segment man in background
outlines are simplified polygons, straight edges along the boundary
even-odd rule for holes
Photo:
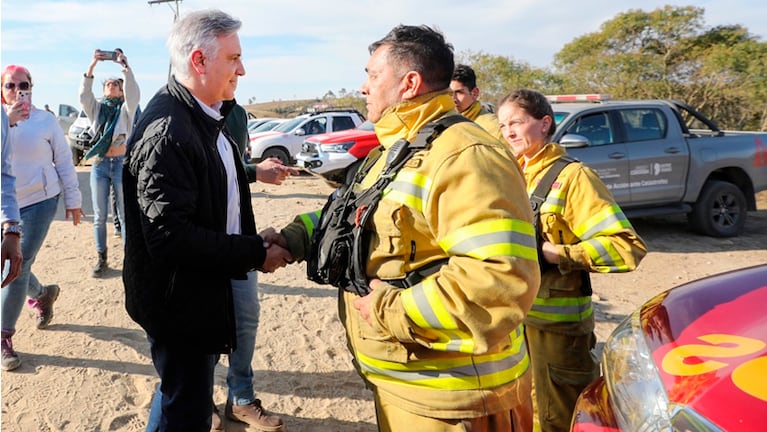
[[[450,85],[456,109],[464,116],[480,125],[493,136],[504,142],[504,139],[500,129],[497,117],[494,113],[491,105],[480,102],[480,90],[477,86],[475,73],[473,69],[467,65],[459,64],[455,68]]]

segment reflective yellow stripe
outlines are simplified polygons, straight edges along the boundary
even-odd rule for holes
[[[378,379],[408,385],[437,389],[466,390],[496,387],[511,382],[523,375],[529,366],[529,359],[522,331],[518,329],[510,335],[510,347],[499,353],[445,359],[433,358],[427,360],[398,363],[375,359],[357,351],[357,357],[362,373],[372,379]]]
[[[614,233],[619,232],[631,227],[630,223],[625,215],[617,204],[613,204],[592,217],[583,226],[576,228],[576,234],[581,238],[591,238],[603,233]]]
[[[625,272],[630,270],[628,266],[611,242],[609,238],[598,237],[580,242],[584,249],[594,262],[595,267],[600,273],[619,272]]]
[[[474,344],[470,334],[460,330],[452,315],[446,309],[439,295],[439,290],[433,278],[427,278],[420,283],[402,291],[401,297],[406,313],[420,329],[431,330],[428,335],[437,340],[432,343],[432,350],[462,352],[469,354],[474,352]]]
[[[537,260],[537,254],[533,226],[530,222],[513,219],[494,219],[496,220],[484,221],[463,227],[440,239],[439,245],[447,252],[453,255],[463,255],[482,260],[492,257],[501,256],[507,256],[518,257],[531,260]]]
[[[307,232],[309,238],[311,238],[313,232],[319,221],[321,214],[321,210],[314,211],[316,212],[307,213],[299,215],[299,218],[306,228]]]
[[[565,198],[564,191],[560,189],[552,189],[546,197],[544,201],[541,205],[540,213],[548,213],[563,214],[564,210],[565,202]],[[531,195],[535,188],[529,190],[528,195]]]
[[[555,322],[579,322],[591,316],[593,312],[591,297],[586,296],[580,297],[550,298],[535,298],[532,306],[528,314],[530,317],[534,317],[543,320]]]
[[[383,194],[383,198],[405,205],[414,209],[423,214],[425,211],[424,207],[428,197],[432,182],[428,177],[418,173],[406,171],[404,172],[400,171],[395,177],[393,181],[388,185]]]
[[[589,218],[586,222],[575,228],[574,233],[581,238],[584,249],[593,260],[599,272],[624,272],[629,270],[627,265],[610,240],[600,237],[623,231],[632,226],[618,205],[612,205]]]

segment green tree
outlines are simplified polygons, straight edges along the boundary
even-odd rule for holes
[[[477,85],[481,91],[481,100],[494,104],[512,90],[519,88],[531,88],[544,93],[559,93],[563,88],[563,79],[546,69],[536,68],[525,62],[517,61],[510,57],[497,56],[481,52],[466,51],[458,55],[456,62],[466,64],[473,68],[477,77]]]
[[[555,57],[555,69],[562,77],[566,91],[573,93],[611,93],[615,98],[628,99],[668,98],[680,100],[703,112],[727,129],[766,130],[767,124],[767,45],[751,35],[741,25],[706,28],[703,23],[704,9],[691,6],[679,7],[665,6],[652,11],[629,10],[604,23],[598,32],[586,34],[565,45]]]

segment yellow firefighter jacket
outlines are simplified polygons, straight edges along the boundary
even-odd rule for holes
[[[395,177],[386,190],[373,217],[367,275],[384,280],[402,279],[407,273],[433,261],[449,257],[449,262],[433,275],[406,290],[387,285],[371,292],[372,327],[352,305],[356,295],[342,290],[338,308],[359,373],[374,386],[382,399],[416,414],[440,418],[461,418],[483,416],[517,406],[525,395],[520,382],[530,383],[525,375],[529,364],[521,323],[534,298],[540,281],[531,212],[520,168],[505,145],[497,141],[474,123],[458,123],[441,134],[429,149],[416,153]],[[412,141],[421,127],[447,114],[457,114],[449,92],[430,93],[389,108],[374,127],[385,150],[358,188],[370,187],[382,169],[389,148],[401,137]],[[300,217],[282,231],[292,249],[309,250],[305,244],[317,214]]]
[[[544,239],[557,245],[560,261],[558,267],[545,271],[542,275],[539,293],[525,321],[525,325],[568,334],[587,334],[595,329],[591,296],[582,292],[581,270],[604,273],[633,271],[647,252],[645,244],[637,234],[609,191],[594,171],[579,162],[568,164],[554,182],[540,209],[540,229]],[[565,150],[555,142],[545,146],[527,162],[520,158],[529,195],[531,195],[549,167],[558,159],[566,154]]]
[[[492,135],[498,139],[503,143],[505,140],[502,135],[496,114],[478,101],[474,101],[466,110],[460,113],[465,117],[473,121],[482,127]]]

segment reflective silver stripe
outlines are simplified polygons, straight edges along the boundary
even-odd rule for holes
[[[461,241],[451,247],[449,251],[453,254],[462,255],[470,255],[471,252],[486,246],[498,244],[509,244],[531,248],[536,248],[535,238],[525,233],[521,233],[516,231],[508,231],[504,232],[499,232],[483,234],[474,236]]]
[[[614,228],[616,226],[623,228],[627,226],[627,219],[622,212],[617,213],[611,212],[607,216],[598,223],[592,226],[583,233],[579,235],[580,238],[589,239],[594,237],[600,233],[613,233],[619,231]]]
[[[389,377],[401,381],[409,382],[420,381],[444,378],[475,377],[481,380],[483,376],[499,373],[514,368],[525,358],[526,350],[523,344],[523,349],[514,354],[499,360],[493,361],[469,364],[464,366],[460,366],[436,370],[427,363],[423,369],[415,369],[408,371],[396,371],[373,366],[361,360],[359,362],[361,370],[364,372]],[[479,382],[476,389],[482,386]]]

